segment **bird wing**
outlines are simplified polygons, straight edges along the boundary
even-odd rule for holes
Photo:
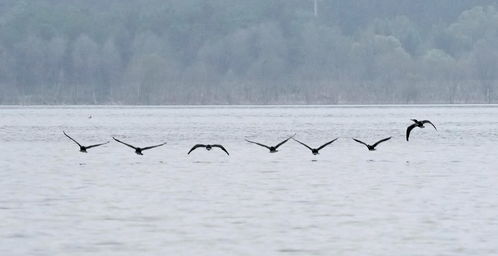
[[[95,147],[96,147],[110,143],[108,142],[110,141],[107,142],[98,144],[92,145],[85,147],[88,149]]]
[[[120,143],[132,148],[136,150],[137,148],[131,145],[126,143],[119,140],[114,137],[113,138],[114,140]]]
[[[268,149],[270,149],[270,147],[266,145],[256,142],[252,141],[246,139],[247,142],[251,143],[264,147]]]
[[[330,141],[324,144],[317,149],[320,150],[336,141],[338,138],[335,139]]]
[[[391,139],[393,137],[390,137],[380,140],[371,146],[375,147],[374,148],[381,143],[382,143]]]
[[[142,151],[145,150],[151,149],[165,145],[167,143],[162,143],[162,144],[151,146],[146,147],[142,148]]]
[[[217,144],[213,144],[215,145],[212,145],[212,147],[217,147],[224,151],[227,155],[229,155],[228,151],[221,145]]]
[[[196,144],[196,145],[192,147],[188,153],[189,154],[194,150],[200,147],[206,147],[206,145],[200,144]]]
[[[412,130],[416,127],[417,127],[417,124],[413,124],[409,126],[408,127],[406,133],[406,140],[409,141],[409,136]]]
[[[298,140],[293,138],[293,140],[297,142],[311,150],[313,150],[313,149],[304,143]]]
[[[285,143],[296,135],[297,134],[295,134],[291,136],[285,140],[276,145],[275,148],[276,149]]]
[[[63,131],[64,135],[70,139],[74,142],[79,146],[81,147],[81,145],[74,139],[65,133],[65,131]]]
[[[435,129],[437,132],[437,129],[433,123],[431,121],[427,120],[423,120],[422,123],[424,124],[428,123],[432,125]]]
[[[368,147],[369,145],[361,141],[354,138],[353,139],[353,140]]]

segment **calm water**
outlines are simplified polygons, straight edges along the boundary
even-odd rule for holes
[[[498,106],[454,107],[153,107],[135,108],[101,107],[2,107],[0,111],[0,255],[498,255]],[[132,150],[115,142],[90,150],[88,154],[79,153],[77,146],[62,135],[63,129],[84,144],[104,142],[116,136],[130,143],[142,146],[167,142],[166,146],[145,152],[144,156],[136,156]],[[316,147],[336,137],[340,139],[315,157],[306,148],[292,141],[282,146],[278,154],[269,154],[266,149],[245,142],[244,137],[273,145],[293,133],[304,142]],[[410,118],[432,119],[440,132],[430,128],[414,130],[409,144],[403,138]],[[197,150],[187,156],[187,152],[195,143],[221,143],[231,152],[229,157],[219,150]],[[354,137],[370,142],[393,135],[393,140],[380,145],[376,152],[370,152],[350,138]]]

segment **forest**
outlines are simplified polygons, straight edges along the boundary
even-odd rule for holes
[[[129,104],[133,105],[200,104],[375,104],[498,103],[498,2],[486,0],[221,0],[0,0],[0,104]]]

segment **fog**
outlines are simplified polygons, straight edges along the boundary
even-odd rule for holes
[[[108,0],[38,0],[34,1],[0,0],[0,104],[399,104],[422,103],[498,103],[498,2],[489,0],[378,0],[374,1],[358,0]]]

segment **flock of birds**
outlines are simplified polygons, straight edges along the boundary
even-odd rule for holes
[[[295,141],[309,149],[313,155],[318,155],[320,150],[335,142],[338,138],[331,140],[317,148],[313,148],[302,142],[294,138],[295,134],[274,146],[268,146],[264,144],[252,141],[246,139],[247,142],[258,145],[264,147],[268,149],[270,153],[274,153],[278,152],[278,148],[287,142],[291,139]],[[406,134],[406,140],[409,141],[409,137],[411,132],[414,128],[425,128],[425,124],[431,124],[437,132],[436,126],[429,120],[424,120],[420,121],[415,119],[411,119],[414,123],[407,127]],[[151,146],[143,147],[137,147],[122,141],[114,137],[112,137],[115,141],[133,149],[137,155],[143,155],[143,151],[159,147],[165,145],[166,143]],[[214,148],[218,148],[225,152],[228,156],[230,154],[223,145],[217,144],[196,144],[189,150],[187,154],[189,154],[193,151],[199,148],[204,148],[208,151]],[[110,143],[109,141],[104,143],[97,144],[86,146],[81,145],[80,143],[71,137],[63,130],[63,134],[79,146],[79,151],[83,153],[87,153],[87,150],[93,148],[104,145]],[[369,151],[375,151],[378,145],[391,139],[393,137],[389,137],[380,140],[375,143],[371,145],[357,139],[353,138],[353,140],[357,142],[366,146]]]
[[[275,146],[268,146],[257,142],[251,141],[246,139],[247,142],[255,144],[269,149],[270,153],[274,153],[277,152],[277,148],[284,144],[290,139],[292,139],[310,150],[313,155],[318,155],[320,150],[331,144],[339,138],[337,138],[326,143],[317,148],[313,148],[302,142],[294,138],[295,134]],[[414,123],[407,128],[406,135],[406,140],[409,141],[409,137],[412,130],[417,127],[421,128],[425,128],[425,124],[429,124],[433,126],[437,130],[434,124],[430,120],[425,120],[419,121],[415,119],[411,119]],[[371,145],[357,139],[353,138],[353,140],[357,142],[366,146],[369,151],[375,151],[377,146],[382,143],[391,139],[393,137],[389,137],[380,140],[375,143]],[[196,148],[194,147],[191,151]]]

